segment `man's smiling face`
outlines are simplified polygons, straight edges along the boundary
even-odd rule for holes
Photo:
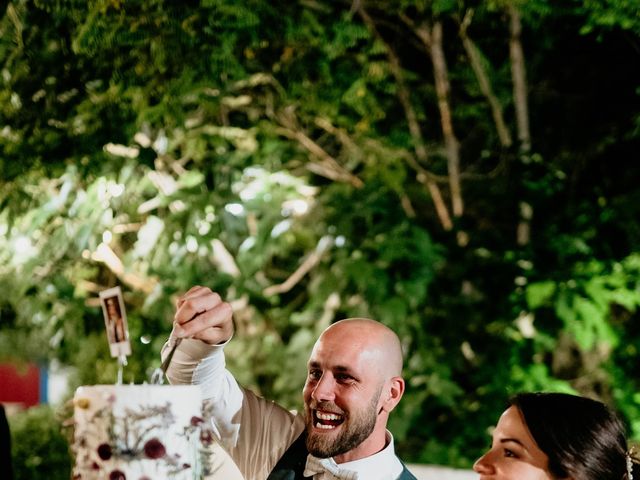
[[[379,367],[380,351],[368,335],[355,325],[346,324],[326,330],[315,345],[308,363],[308,375],[303,391],[305,407],[307,431],[307,448],[310,453],[320,458],[335,457],[350,452],[343,460],[362,458],[376,452],[371,450],[369,443],[374,431],[384,431],[386,422],[380,420],[379,415],[381,409],[380,398],[384,383]]]

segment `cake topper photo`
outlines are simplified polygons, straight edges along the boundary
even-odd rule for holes
[[[102,291],[99,294],[103,312],[111,356],[120,358],[131,354],[131,349],[128,330],[126,313],[122,293],[120,287],[116,287]]]

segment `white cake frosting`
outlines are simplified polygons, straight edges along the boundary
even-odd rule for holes
[[[74,437],[73,450],[75,454],[74,479],[143,480],[171,479],[182,480],[200,479],[209,473],[213,438],[213,434],[203,421],[201,392],[198,386],[122,385],[79,386],[74,395]]]

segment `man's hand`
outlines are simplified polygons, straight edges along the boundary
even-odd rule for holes
[[[172,336],[184,338],[193,338],[201,340],[210,345],[222,343],[230,339],[234,330],[232,318],[232,309],[229,303],[223,302],[220,296],[207,287],[195,286],[178,299],[176,313],[174,317]]]

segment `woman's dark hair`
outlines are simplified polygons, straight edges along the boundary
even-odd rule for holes
[[[540,449],[548,456],[550,473],[558,478],[572,477],[581,480],[622,480],[627,478],[627,442],[625,436],[625,429],[619,417],[602,403],[588,398],[559,393],[522,393],[513,397],[509,403],[518,409],[532,436]],[[638,465],[634,465],[634,476],[637,480]]]

